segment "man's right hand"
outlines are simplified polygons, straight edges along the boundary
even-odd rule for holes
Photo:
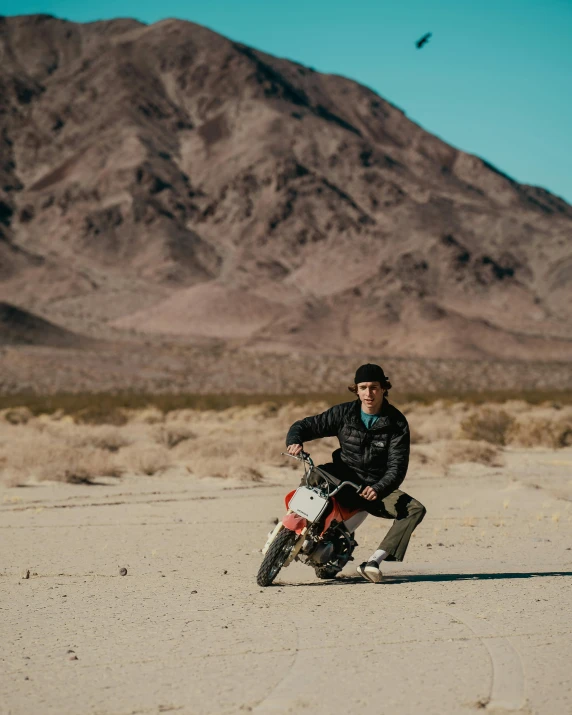
[[[303,445],[299,444],[292,444],[287,447],[287,453],[293,456],[296,456],[300,454],[303,450]]]

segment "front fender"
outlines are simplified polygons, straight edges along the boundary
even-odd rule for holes
[[[307,520],[303,517],[293,512],[286,514],[282,521],[283,526],[299,535],[302,531],[307,525]]]

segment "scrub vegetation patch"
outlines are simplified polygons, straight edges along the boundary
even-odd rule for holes
[[[189,396],[168,396],[155,402],[143,396],[127,399],[123,396],[67,396],[49,398],[31,400],[20,405],[11,405],[0,411],[0,482],[14,486],[50,480],[72,483],[95,483],[128,475],[161,476],[173,469],[182,470],[192,478],[210,477],[260,483],[271,470],[282,467],[299,468],[298,462],[280,455],[285,449],[285,437],[290,424],[305,416],[320,413],[336,402],[352,398],[324,396],[319,399],[285,399],[273,397],[256,402],[249,396],[219,398],[195,397],[194,407],[186,406],[193,401]],[[564,400],[546,400],[540,404],[509,398],[502,403],[455,401],[448,397],[429,402],[396,399],[396,404],[408,418],[412,436],[410,474],[420,465],[445,475],[452,465],[469,462],[492,468],[503,466],[505,450],[531,447],[557,449],[572,445],[572,406]],[[335,436],[305,445],[317,464],[327,462],[338,445]],[[95,422],[84,419],[88,409],[91,416],[98,415]]]

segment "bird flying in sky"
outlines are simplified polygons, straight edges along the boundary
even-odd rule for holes
[[[417,48],[417,49],[421,49],[429,40],[431,38],[432,34],[431,32],[428,32],[415,43]]]

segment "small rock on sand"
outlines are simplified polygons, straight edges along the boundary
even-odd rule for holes
[[[119,572],[121,576],[123,576],[127,575],[127,569],[123,567],[124,568],[120,568]]]

